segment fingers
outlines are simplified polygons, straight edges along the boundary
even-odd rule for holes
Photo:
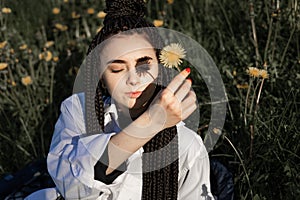
[[[177,91],[176,90],[175,96],[178,100],[180,102],[186,97],[189,92],[191,88],[191,85],[192,83],[190,79],[185,80],[184,82]]]
[[[197,106],[196,101],[197,103],[196,94],[192,91],[190,91],[187,95],[185,99],[183,100],[181,104],[182,106],[182,115],[181,117],[183,121],[185,119],[190,115],[197,109]]]
[[[172,81],[171,81],[167,87],[168,90],[170,91],[174,94],[182,84],[187,77],[190,73],[190,68],[186,68],[185,70],[181,71],[178,75],[174,77]]]

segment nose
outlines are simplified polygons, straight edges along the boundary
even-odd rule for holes
[[[140,78],[136,72],[136,70],[131,70],[128,72],[127,81],[126,83],[133,86],[137,85],[140,81]]]

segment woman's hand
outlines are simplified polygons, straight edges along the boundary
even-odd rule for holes
[[[150,124],[157,130],[160,131],[164,129],[175,125],[179,122],[185,119],[194,112],[197,107],[196,102],[196,97],[195,93],[191,89],[191,80],[185,78],[191,73],[189,67],[178,74],[161,93],[158,94],[158,95],[151,105],[148,110],[149,119],[151,120]]]
[[[177,75],[162,92],[158,94],[146,112],[145,112],[120,132],[111,138],[108,147],[109,161],[109,165],[106,171],[106,175],[110,173],[132,154],[145,144],[153,137],[163,129],[174,126],[179,122],[187,118],[197,108],[196,101],[196,95],[191,89],[191,81],[186,79],[190,72],[190,69],[188,68]]]

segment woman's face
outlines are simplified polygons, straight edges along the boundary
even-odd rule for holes
[[[132,108],[136,102],[136,100],[150,83],[158,76],[158,62],[155,51],[150,43],[145,38],[145,36],[137,34],[132,35],[122,35],[112,38],[105,46],[102,54],[101,55],[101,65],[103,70],[102,80],[107,88],[108,91],[117,104],[118,108],[122,110]]]

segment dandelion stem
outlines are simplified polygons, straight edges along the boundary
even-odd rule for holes
[[[20,145],[18,144],[16,144],[16,142],[12,140],[8,137],[2,133],[0,133],[0,136],[11,143],[15,145],[16,145],[16,147],[20,150],[26,155],[30,157],[31,157],[31,154],[24,148]]]
[[[237,150],[228,137],[224,136],[224,137],[230,145],[232,147],[241,163],[243,169],[247,180],[249,186],[250,192],[252,198],[250,199],[253,199],[253,195],[252,188],[249,177],[247,173],[245,165],[240,155]]]
[[[87,19],[83,18],[82,21],[84,28],[84,29],[86,33],[87,38],[90,38],[91,36],[90,30],[86,20]]]
[[[54,63],[53,65],[52,63],[51,72],[50,85],[50,89],[49,93],[50,91],[49,97],[50,95],[49,99],[49,103],[52,104],[53,100],[53,95],[54,81],[55,67]]]
[[[274,36],[273,39],[274,39],[272,43],[272,49],[271,58],[271,62],[273,60],[275,53],[276,45],[276,41],[278,33],[279,27],[279,20],[276,21]]]
[[[250,80],[249,86],[247,92],[246,99],[245,99],[244,114],[244,118],[245,126],[247,126],[247,112],[248,100],[250,95],[250,91],[252,86],[253,79],[251,77]]]
[[[270,23],[269,25],[268,36],[264,52],[264,62],[268,61],[267,60],[267,58],[268,50],[271,38],[272,32],[273,18],[272,17],[269,23]]]
[[[32,147],[34,154],[35,157],[37,157],[37,154],[34,144],[30,135],[22,118],[19,118],[20,121],[23,127],[25,132]]]
[[[257,38],[256,29],[254,18],[254,8],[253,1],[251,0],[249,0],[249,6],[250,14],[250,18],[252,30],[253,37],[253,41],[255,49],[256,57],[256,67],[260,66],[259,65],[258,61],[260,60],[260,54],[259,54]]]
[[[226,15],[226,11],[224,7],[220,2],[221,1],[216,1],[221,9],[222,13],[224,16],[226,22],[228,26],[232,37],[234,37],[234,32],[231,25],[230,21],[227,14]]]
[[[262,89],[264,83],[264,79],[262,79],[259,90],[257,97],[256,104],[257,106],[259,103],[260,98]],[[255,108],[255,110],[256,110],[256,109]]]
[[[251,125],[250,126],[250,146],[249,155],[251,161],[252,159],[253,146],[254,134],[254,124],[253,124]]]
[[[252,113],[254,102],[256,92],[259,85],[259,83],[257,83],[254,90],[251,102],[250,107],[249,114],[253,114]]]
[[[288,49],[290,43],[293,37],[294,33],[296,29],[296,25],[294,25],[294,26],[291,33],[286,46],[283,53],[281,58],[280,65],[278,66],[282,67],[283,62]]]

